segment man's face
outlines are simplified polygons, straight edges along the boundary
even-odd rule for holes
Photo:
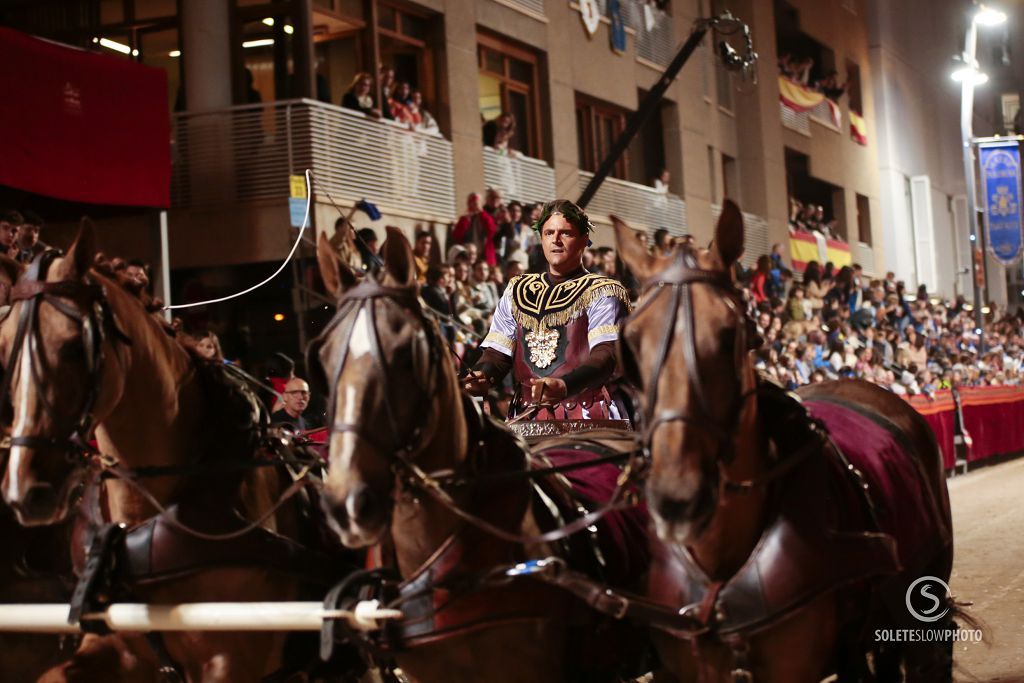
[[[479,282],[483,282],[487,281],[490,275],[490,269],[488,264],[484,261],[479,261],[474,265],[473,272],[474,278]]]
[[[466,253],[467,259],[470,264],[476,263],[479,258],[479,251],[477,245],[474,243],[470,243],[466,245]]]
[[[287,383],[283,394],[282,401],[287,412],[294,416],[300,416],[309,404],[310,396],[308,384],[303,380],[294,378]]]
[[[148,277],[144,268],[136,265],[128,265],[125,271],[125,274],[128,279],[140,287],[146,287],[149,283]]]
[[[422,258],[428,255],[432,246],[432,236],[427,235],[423,236],[416,240],[415,249],[415,254]]]
[[[552,271],[565,274],[581,266],[583,253],[587,246],[588,239],[576,227],[571,224],[560,214],[553,214],[545,223],[541,232],[542,250]]]
[[[38,241],[40,230],[39,226],[24,224],[20,226],[18,233],[18,241],[21,248],[26,249],[32,248]]]
[[[0,221],[0,245],[7,249],[13,246],[18,232],[18,226],[6,221]]]
[[[517,223],[521,221],[522,217],[522,208],[518,205],[513,205],[509,207],[509,219],[511,223]]]
[[[468,196],[467,203],[467,210],[472,213],[478,212],[480,209],[480,194],[474,193]]]

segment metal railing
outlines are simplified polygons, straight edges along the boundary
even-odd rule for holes
[[[780,113],[783,126],[802,134],[810,136],[809,116],[808,112],[796,112],[780,101]]]
[[[502,190],[505,199],[523,202],[546,202],[555,198],[555,172],[545,161],[520,155],[509,155],[486,145],[483,150],[485,184],[489,187]]]
[[[633,30],[637,57],[661,66],[667,66],[675,53],[675,43],[671,15],[657,8],[649,7],[648,11],[652,19],[652,28],[648,31],[645,13],[645,3],[641,0],[621,0],[620,4],[623,23],[626,28]],[[601,17],[607,17],[607,0],[596,0]]]
[[[543,16],[545,14],[544,1],[542,0],[500,0],[504,3],[517,6],[531,13]]]
[[[838,132],[840,127],[833,117],[832,110],[827,101],[823,101],[808,112],[809,116],[817,122]]]
[[[767,220],[758,215],[743,211],[744,225],[744,255],[741,260],[745,267],[755,267],[758,257],[769,254],[771,246],[769,235],[769,228]],[[721,205],[713,204],[711,210],[713,220],[717,222],[721,212]]]
[[[439,136],[411,131],[392,122],[370,119],[357,112],[306,99],[281,101],[203,112],[175,114],[173,124],[172,206],[182,208],[231,204],[240,201],[289,197],[289,175],[301,175],[305,168],[312,168],[321,187],[341,202],[353,202],[364,198],[384,209],[390,208],[426,218],[452,220],[455,212],[452,143]]]
[[[682,235],[688,232],[687,212],[685,202],[674,194],[658,192],[653,188],[614,178],[607,178],[588,206],[586,211],[593,219],[608,221],[608,215],[614,213],[631,224],[633,228],[644,227],[650,230],[666,227],[672,235]],[[579,171],[579,191],[583,192],[593,175],[593,173]]]

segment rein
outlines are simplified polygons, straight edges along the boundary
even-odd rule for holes
[[[35,257],[24,275],[11,290],[10,303],[23,302],[10,357],[0,387],[0,414],[7,407],[13,378],[19,359],[30,364],[32,378],[38,389],[38,397],[45,411],[52,417],[55,413],[54,407],[41,389],[45,384],[33,350],[41,333],[38,327],[40,304],[45,302],[80,325],[88,371],[87,392],[74,427],[65,442],[75,450],[72,458],[87,463],[94,452],[88,442],[94,427],[94,411],[105,361],[102,347],[108,333],[115,340],[127,346],[133,343],[118,327],[111,312],[103,286],[93,282],[87,276],[82,281],[70,280],[47,282],[45,278],[52,263],[62,252],[49,248]],[[57,449],[66,443],[58,438],[35,435],[11,435],[10,446]],[[86,308],[84,312],[66,300],[82,300]]]
[[[701,376],[696,347],[696,325],[692,285],[704,284],[720,292],[740,322],[734,350],[737,375],[742,376],[741,369],[750,338],[746,319],[740,312],[739,294],[728,272],[700,268],[693,253],[682,249],[668,268],[644,282],[643,293],[647,298],[623,325],[622,344],[624,363],[635,372],[634,383],[641,384],[635,358],[626,340],[625,329],[636,316],[666,292],[671,296],[670,317],[661,334],[651,378],[644,393],[644,427],[642,441],[645,451],[649,453],[655,432],[664,425],[674,422],[682,422],[709,433],[719,445],[716,461],[727,466],[735,458],[734,434],[747,401],[758,392],[757,385],[740,393],[729,412],[729,418],[724,422],[713,417],[704,380]],[[659,380],[668,360],[680,315],[683,322],[682,349],[696,406],[694,411],[665,410],[654,414],[658,396]]]
[[[637,501],[630,485],[646,465],[643,448],[586,462],[541,469],[478,475],[474,473],[472,479],[451,470],[435,473],[427,473],[412,460],[427,446],[424,426],[429,424],[431,413],[424,410],[422,421],[403,439],[395,417],[396,413],[387,390],[383,392],[384,409],[398,446],[385,448],[375,436],[367,434],[358,424],[337,421],[334,414],[339,383],[359,315],[364,312],[368,316],[370,351],[374,363],[383,369],[384,387],[389,386],[388,368],[381,346],[373,302],[379,300],[391,302],[411,314],[425,331],[430,353],[430,368],[439,367],[445,356],[439,349],[440,334],[424,314],[414,290],[384,286],[373,280],[367,280],[345,293],[341,299],[336,316],[321,335],[311,345],[307,353],[307,362],[311,363],[330,334],[342,334],[341,350],[336,354],[339,359],[329,387],[329,421],[331,433],[351,433],[389,457],[392,471],[403,487],[429,496],[456,517],[504,541],[519,544],[548,543],[562,539],[594,524],[610,512],[636,505]],[[579,518],[567,525],[536,536],[515,534],[498,527],[462,508],[451,495],[450,488],[489,481],[527,480],[597,465],[607,462],[626,462],[612,497],[598,509]],[[471,403],[478,431],[483,429],[485,418],[475,403]],[[433,375],[426,394],[434,396],[438,385],[437,376]],[[471,451],[461,461],[472,465],[476,451]]]

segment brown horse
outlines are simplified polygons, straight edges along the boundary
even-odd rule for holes
[[[82,444],[94,424],[97,444],[105,459],[128,469],[185,465],[215,456],[223,448],[227,457],[251,458],[252,447],[246,422],[248,403],[232,414],[222,411],[223,397],[211,396],[198,362],[146,311],[140,301],[92,268],[95,252],[92,224],[85,223],[67,255],[53,259],[47,268],[40,262],[18,283],[13,309],[0,327],[0,355],[11,370],[10,401],[14,414],[11,454],[3,481],[3,496],[24,525],[54,524],[67,516],[72,507],[73,497],[87,470]],[[281,666],[286,633],[234,634],[182,633],[165,635],[166,649],[191,681],[257,681]],[[211,568],[134,587],[135,598],[154,603],[295,600],[299,581],[259,566],[236,568]],[[105,638],[89,635],[73,660],[51,676],[71,680],[152,680],[155,676],[153,651],[141,637]],[[226,511],[237,491],[237,484],[220,484],[224,475],[204,474],[200,478],[175,474],[142,480],[149,495],[163,507],[184,499],[208,498],[219,502],[218,510]],[[104,520],[136,526],[158,512],[138,486],[118,477],[103,483]],[[22,333],[18,332],[27,311],[32,313]]]
[[[574,680],[574,667],[599,666],[592,654],[573,656],[573,626],[583,625],[592,635],[617,633],[563,592],[530,579],[505,580],[499,585],[473,583],[506,565],[558,554],[549,544],[523,542],[522,536],[536,537],[543,525],[533,505],[532,487],[523,475],[529,457],[524,443],[497,422],[485,417],[462,391],[439,329],[422,313],[411,247],[400,231],[389,227],[382,278],[358,284],[322,235],[317,247],[321,273],[329,291],[340,300],[338,313],[326,331],[309,348],[311,374],[318,365],[331,396],[330,464],[324,494],[337,533],[346,545],[357,548],[381,543],[382,552],[403,578],[403,591],[411,591],[396,658],[402,670],[418,681],[470,682],[555,681]],[[499,529],[505,538],[466,522],[445,502],[427,492],[425,480],[416,473],[445,473],[468,480],[451,492],[453,503]],[[495,475],[507,477],[501,485],[480,483]]]
[[[936,626],[909,620],[904,602],[911,581],[926,574],[948,581],[952,559],[951,521],[940,453],[926,423],[903,400],[872,385],[852,380],[824,383],[801,391],[805,407],[758,381],[748,352],[752,336],[732,270],[743,249],[743,219],[737,207],[727,200],[710,249],[653,258],[624,223],[615,219],[620,256],[645,286],[641,301],[624,327],[620,351],[624,368],[640,391],[645,442],[652,456],[646,498],[663,546],[657,553],[648,595],[667,607],[694,615],[701,627],[681,630],[664,629],[657,639],[662,661],[679,680],[812,682],[837,672],[842,680],[899,680],[901,665],[908,681],[950,680],[950,646],[914,643],[893,648],[874,642],[873,629]],[[862,494],[866,482],[870,484],[870,502]]]

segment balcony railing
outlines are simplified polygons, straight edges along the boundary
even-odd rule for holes
[[[613,178],[607,178],[587,207],[588,214],[595,220],[608,221],[608,215],[613,213],[630,223],[632,227],[653,230],[666,227],[672,235],[680,235],[688,233],[686,205],[684,201],[676,195],[659,192],[650,187]],[[582,192],[593,176],[592,173],[580,171],[579,176],[579,191]]]
[[[505,199],[529,203],[550,201],[555,198],[555,171],[543,160],[522,156],[511,156],[497,151],[492,147],[484,146],[484,174],[487,187],[502,190]]]
[[[645,3],[641,0],[621,0],[620,4],[623,23],[626,28],[633,30],[637,57],[664,67],[668,65],[675,53],[675,43],[671,15],[650,5],[645,15]],[[597,0],[599,12],[602,17],[607,17],[607,0]],[[650,17],[651,29],[648,31],[648,16]]]
[[[392,122],[370,119],[357,112],[310,100],[290,100],[204,112],[176,114],[173,119],[174,147],[172,179],[172,206],[184,208],[229,204],[241,201],[289,197],[289,175],[301,175],[306,168],[311,168],[320,186],[338,201],[353,202],[364,198],[383,209],[395,209],[411,215],[447,221],[454,217],[455,203],[451,143],[442,137],[410,131]]]
[[[817,122],[838,132],[841,128],[841,119],[837,109],[835,114],[832,108],[827,101],[823,101],[808,112],[810,117]]]
[[[810,136],[809,112],[797,112],[780,102],[780,112],[783,126],[804,135]]]
[[[769,236],[769,229],[767,221],[759,215],[743,212],[744,224],[744,255],[741,261],[745,267],[755,267],[758,257],[769,254],[771,246]],[[721,213],[721,205],[712,205],[711,210],[713,219],[716,223]]]
[[[859,241],[852,242],[852,254],[854,262],[860,264],[867,275],[875,275],[875,264],[872,246]]]
[[[530,13],[542,16],[545,15],[544,0],[499,0],[504,4],[512,5],[523,9]]]

